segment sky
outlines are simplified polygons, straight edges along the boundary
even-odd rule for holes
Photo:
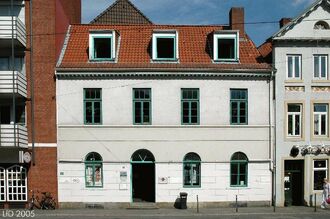
[[[246,24],[245,27],[246,31],[257,46],[261,44],[279,29],[278,21],[284,17],[296,17],[312,4],[315,0],[130,0],[138,8],[155,24],[196,24],[200,25],[221,24],[225,25],[229,23],[229,12],[231,7],[244,7],[245,11],[245,23],[266,22],[274,22],[272,23]],[[112,4],[116,0],[82,0],[82,23],[88,23],[99,14]]]

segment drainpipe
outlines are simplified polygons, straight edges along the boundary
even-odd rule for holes
[[[30,89],[31,107],[31,111],[30,109],[31,117],[31,131],[32,151],[32,164],[34,167],[35,163],[35,133],[34,110],[34,81],[33,62],[33,29],[32,20],[33,22],[32,16],[33,0],[30,0],[29,3],[29,12],[30,34]]]
[[[273,159],[272,174],[272,178],[273,178],[272,182],[273,186],[272,191],[273,203],[274,211],[275,213],[276,203],[276,122],[274,124],[274,136],[273,152]],[[276,98],[275,92],[276,94],[275,79],[276,69],[273,69],[271,73],[272,80],[273,84],[273,92],[274,90],[273,97],[275,94],[275,99],[272,110],[275,110],[276,113]],[[276,121],[276,114],[275,112],[274,115],[274,121]]]
[[[11,0],[11,24],[12,22],[11,29],[11,60],[12,78],[13,85],[12,88],[13,88],[12,93],[12,112],[13,124],[14,130],[13,128],[14,138],[14,146],[16,149],[16,109],[15,90],[15,69],[14,64],[15,66],[15,62],[14,39],[14,13],[13,0]],[[16,23],[17,25],[17,20]],[[18,34],[17,32],[16,34]]]

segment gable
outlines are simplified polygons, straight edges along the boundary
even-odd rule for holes
[[[330,29],[324,30],[317,29],[313,28],[318,21],[323,21],[330,25],[330,19],[329,21],[330,13],[330,5],[328,1],[319,1],[318,4],[314,4],[310,9],[306,11],[301,15],[294,19],[273,36],[273,39],[277,40],[300,39],[321,39],[330,38]]]
[[[128,0],[116,0],[113,4],[104,11],[90,22],[92,24],[152,24],[152,22],[138,9]]]

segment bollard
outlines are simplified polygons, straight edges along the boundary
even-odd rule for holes
[[[236,212],[238,212],[238,199],[236,194]]]
[[[314,195],[314,212],[318,211],[317,210],[316,203],[316,192]]]
[[[197,213],[199,213],[199,204],[198,195],[196,196],[197,200]]]
[[[275,196],[273,196],[273,212],[276,212],[276,205],[275,200]]]

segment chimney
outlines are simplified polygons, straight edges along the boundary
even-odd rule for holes
[[[229,16],[230,24],[230,29],[235,30],[239,30],[240,34],[240,36],[243,36],[245,32],[244,29],[244,21],[245,23],[244,16],[244,8],[242,7],[234,7],[232,8],[231,8]]]
[[[280,28],[281,28],[287,24],[287,23],[291,22],[291,18],[282,18],[279,22]]]

